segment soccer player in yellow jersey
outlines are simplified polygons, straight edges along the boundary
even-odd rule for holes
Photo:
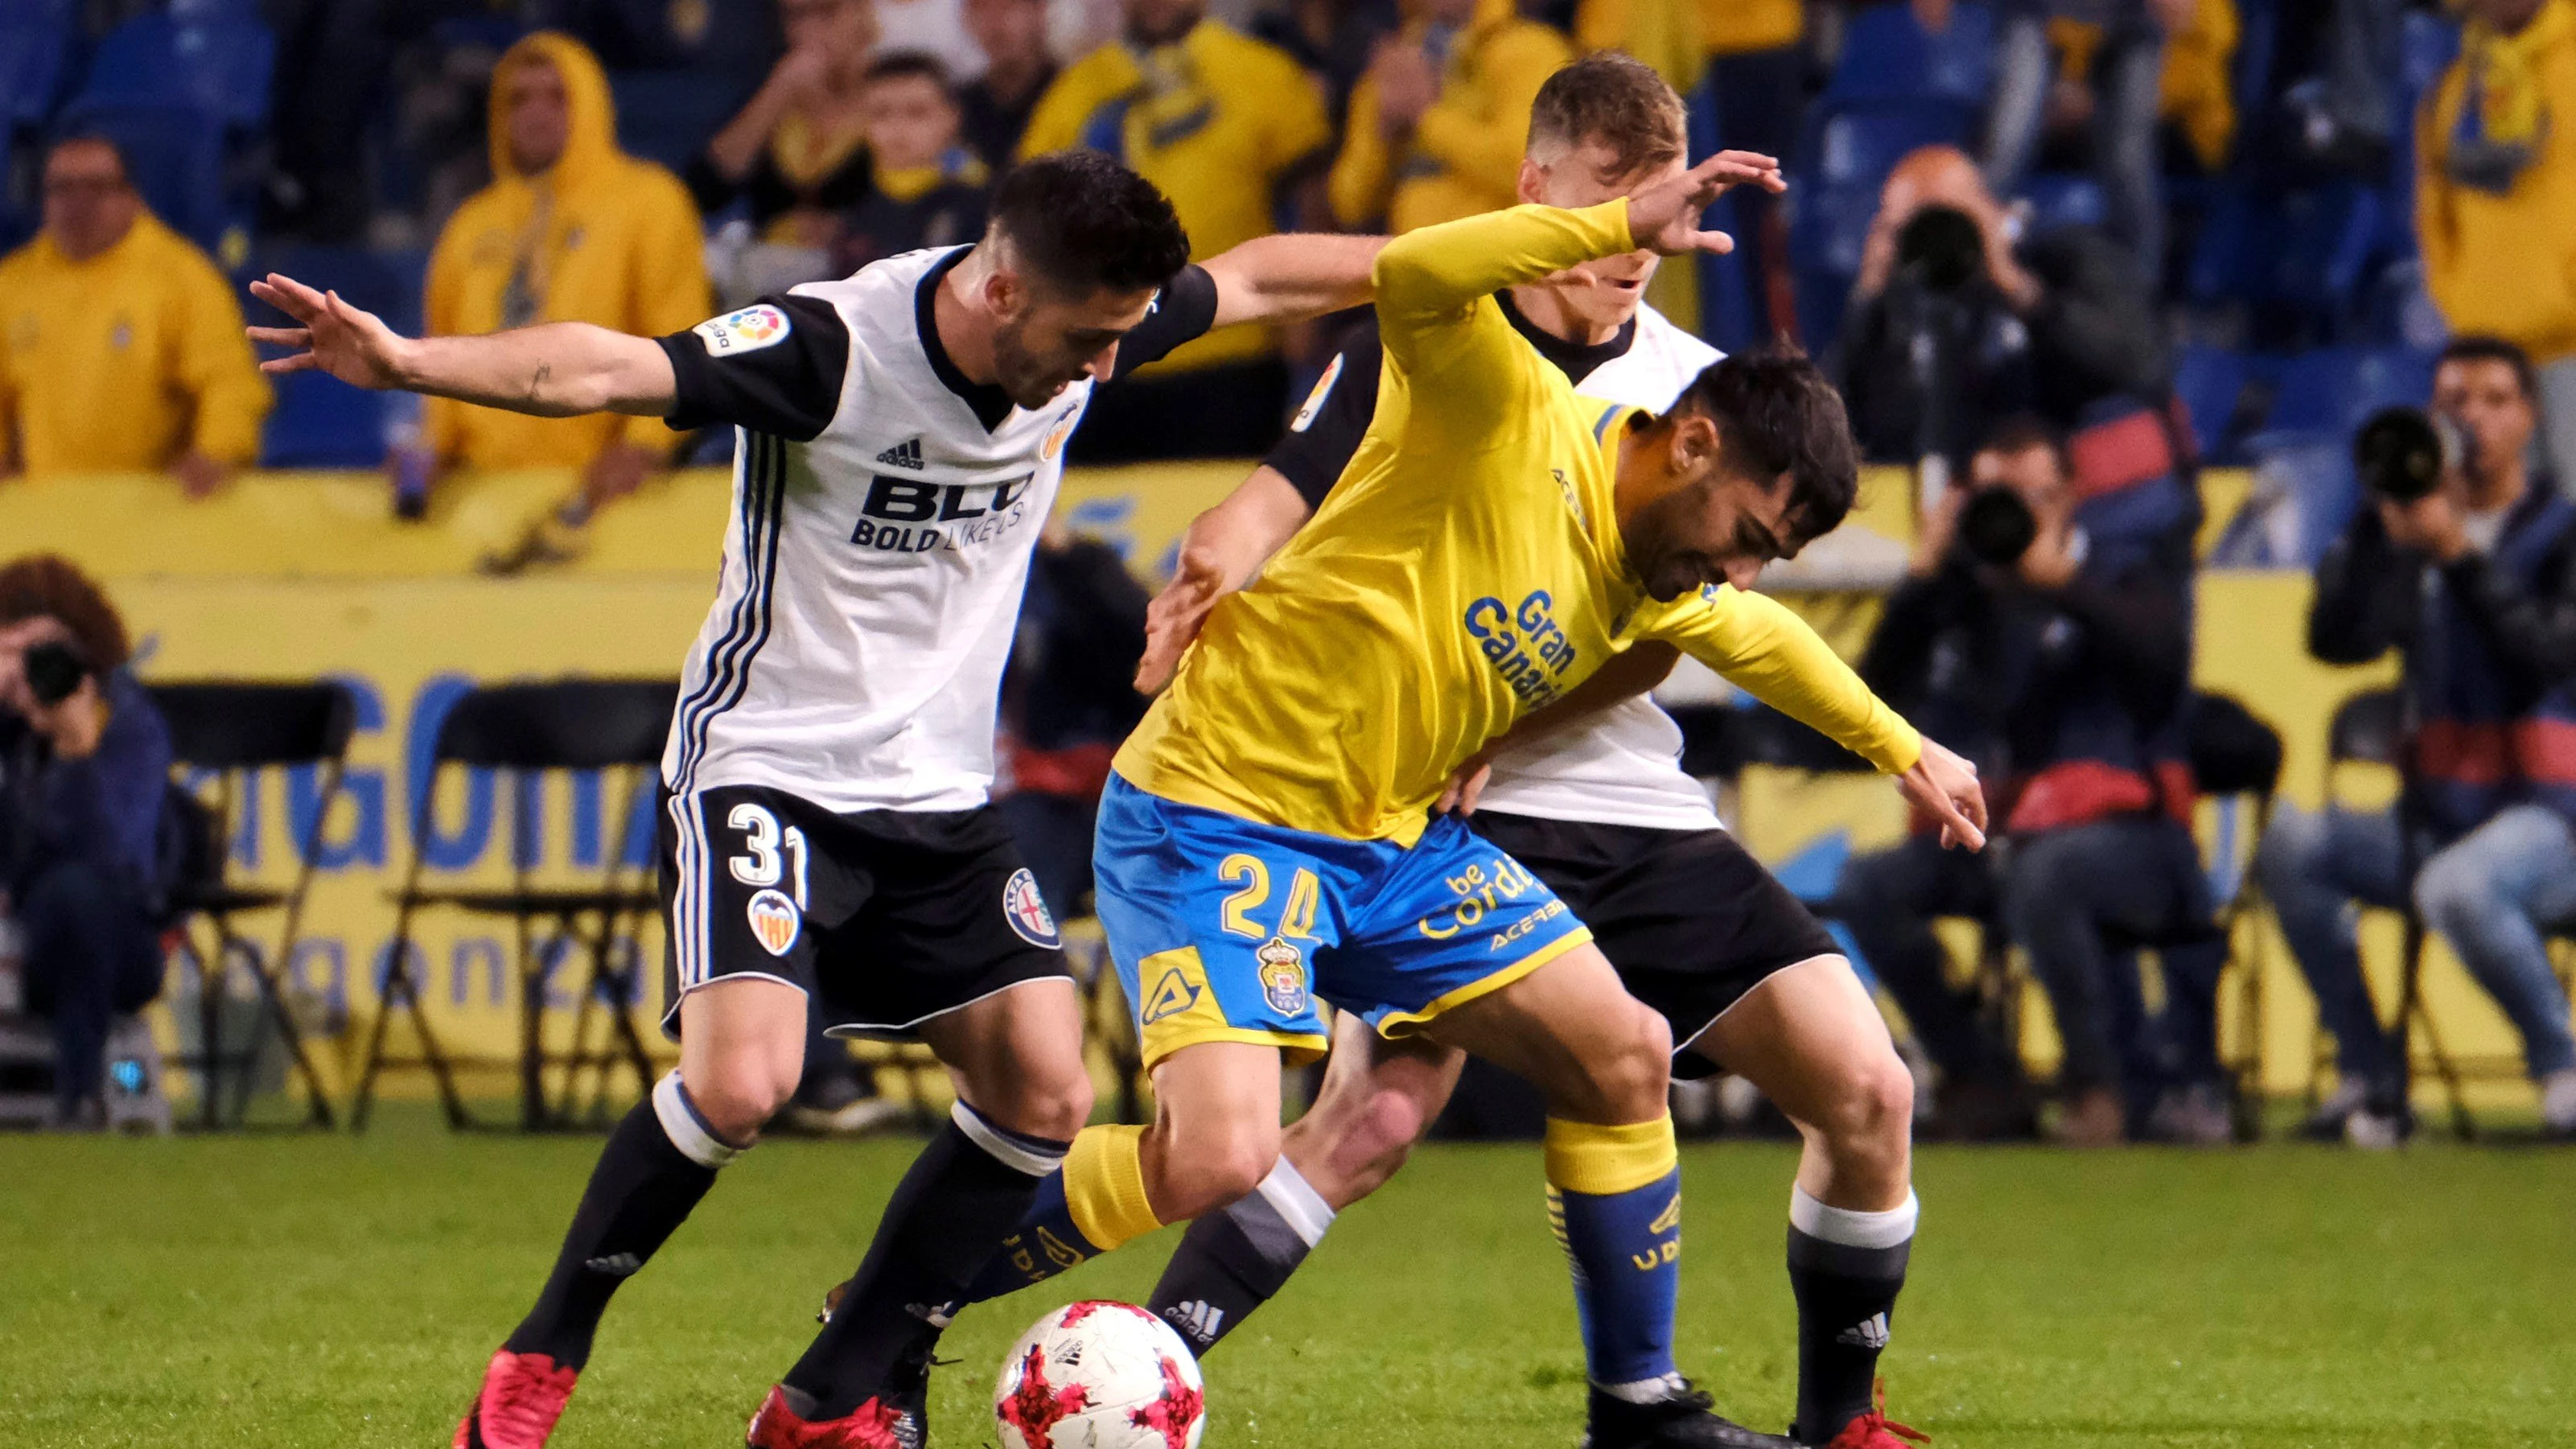
[[[1718,1419],[1675,1370],[1669,1341],[1678,1270],[1678,1177],[1665,1093],[1671,1037],[1662,1019],[1632,999],[1566,906],[1509,856],[1431,808],[1453,775],[1518,721],[1568,694],[1635,638],[1671,639],[1893,772],[1966,843],[1982,838],[1974,774],[1895,717],[1783,610],[1728,587],[1840,522],[1855,491],[1854,451],[1838,399],[1804,359],[1779,355],[1713,366],[1661,417],[1582,398],[1509,327],[1491,293],[1632,250],[1724,249],[1693,220],[1729,184],[1780,185],[1769,159],[1732,154],[1584,211],[1528,206],[1420,231],[1390,244],[1375,271],[1386,364],[1377,415],[1341,486],[1254,585],[1219,602],[1171,687],[1121,753],[1102,811],[1097,853],[1100,911],[1156,1077],[1159,1120],[1149,1129],[1095,1129],[1078,1138],[1063,1179],[1064,1209],[1036,1217],[1014,1246],[1020,1259],[1066,1262],[1261,1189],[1279,1155],[1278,1065],[1323,1051],[1318,996],[1393,1038],[1416,1032],[1518,1071],[1547,1094],[1547,1180],[1585,1308],[1592,1446],[1785,1444]]]

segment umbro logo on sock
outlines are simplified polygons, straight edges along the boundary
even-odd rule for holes
[[[1841,1332],[1836,1338],[1836,1343],[1873,1350],[1881,1350],[1888,1344],[1890,1336],[1887,1316],[1883,1311]]]
[[[886,449],[877,456],[876,461],[881,464],[918,471],[924,468],[920,437],[914,437]]]
[[[1200,1300],[1190,1300],[1166,1309],[1163,1315],[1195,1342],[1203,1347],[1214,1342],[1226,1312]]]
[[[643,1259],[629,1251],[587,1259],[584,1264],[585,1269],[592,1272],[618,1277],[630,1276],[641,1269]]]

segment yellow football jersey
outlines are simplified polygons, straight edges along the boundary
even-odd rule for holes
[[[1669,637],[1722,670],[1750,660],[1790,707],[1890,770],[1910,766],[1920,743],[1814,635],[1779,606],[1722,588],[1655,605],[1629,573],[1613,502],[1618,449],[1631,409],[1580,396],[1506,322],[1493,293],[1631,247],[1623,199],[1579,211],[1529,205],[1415,231],[1389,244],[1376,265],[1377,308],[1387,356],[1376,414],[1339,487],[1250,587],[1219,601],[1169,687],[1115,759],[1119,773],[1150,794],[1275,825],[1344,838],[1413,841],[1450,773],[1520,718],[1569,691],[1633,636]]]

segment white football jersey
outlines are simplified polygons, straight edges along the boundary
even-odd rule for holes
[[[1525,816],[1684,830],[1720,828],[1720,821],[1702,786],[1679,767],[1684,741],[1679,727],[1650,697],[1639,695],[1604,710],[1586,726],[1508,747],[1496,755],[1480,807]],[[1572,379],[1578,393],[1661,413],[1720,353],[1648,307],[1641,307],[1627,351]]]
[[[1084,378],[1035,411],[1015,407],[998,387],[968,382],[938,340],[931,306],[941,279],[969,250],[961,247],[888,257],[843,280],[809,284],[661,340],[679,381],[673,427],[737,426],[733,513],[725,536],[718,592],[686,665],[662,774],[675,794],[734,784],[777,788],[833,810],[957,811],[986,803],[993,774],[998,693],[1033,549],[1057,493],[1067,445],[1095,386]],[[1214,317],[1215,285],[1195,266],[1178,275],[1120,347],[1120,375],[1205,331]]]

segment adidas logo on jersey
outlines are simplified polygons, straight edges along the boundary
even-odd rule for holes
[[[1199,1300],[1189,1300],[1164,1310],[1164,1316],[1199,1347],[1204,1348],[1213,1344],[1226,1311]]]
[[[1873,1350],[1881,1350],[1888,1344],[1890,1335],[1887,1315],[1883,1311],[1841,1332],[1836,1338],[1836,1343]]]
[[[638,1272],[642,1265],[642,1258],[628,1251],[615,1254],[595,1257],[585,1260],[584,1266],[588,1271],[621,1278]]]
[[[876,463],[919,471],[924,468],[920,437],[913,437],[889,448],[877,455]]]

